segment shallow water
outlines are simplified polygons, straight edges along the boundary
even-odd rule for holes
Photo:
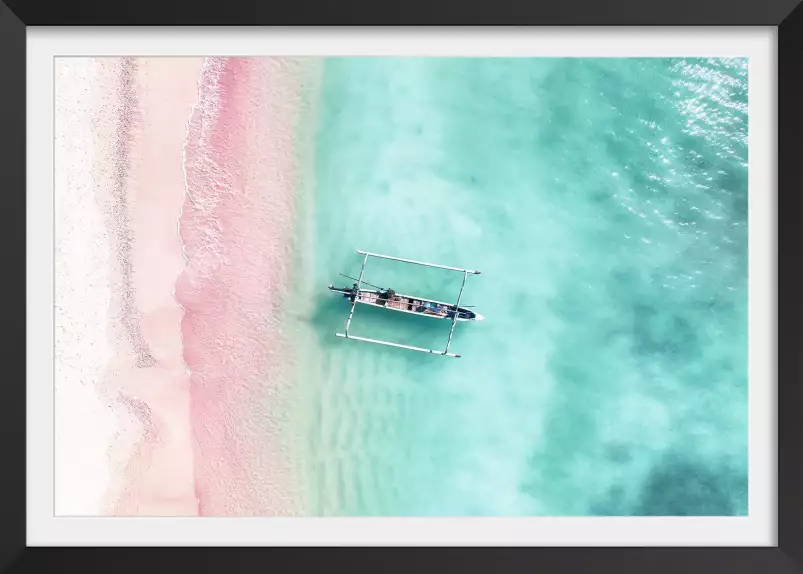
[[[608,59],[464,59],[327,59],[317,117],[311,243],[302,248],[312,258],[311,337],[305,341],[301,394],[304,486],[310,512],[325,515],[717,515],[747,513],[747,64],[744,60]],[[487,321],[457,326],[451,350],[464,356],[457,360],[337,339],[348,314],[348,303],[325,290],[328,283],[351,285],[338,272],[357,276],[361,262],[355,248],[482,270],[482,276],[469,276],[462,303],[476,306]],[[351,333],[429,347],[445,345],[449,323],[359,307]],[[458,296],[460,274],[382,261],[369,261],[365,277],[371,283],[448,300]]]

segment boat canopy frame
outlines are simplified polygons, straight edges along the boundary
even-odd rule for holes
[[[456,358],[461,358],[460,354],[449,352],[459,312],[459,306],[465,286],[468,274],[481,275],[480,271],[436,264],[375,253],[357,249],[357,254],[364,255],[358,280],[355,288],[358,294],[363,281],[365,269],[369,258],[386,259],[411,264],[447,270],[462,273],[463,277],[451,323],[449,335],[444,350],[430,349],[375,339],[356,336],[348,333],[352,322],[357,303],[362,301],[355,296],[345,325],[345,333],[335,333],[338,337],[399,348],[431,354],[436,354]]]

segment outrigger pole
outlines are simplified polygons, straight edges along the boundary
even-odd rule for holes
[[[467,277],[468,271],[464,271],[464,276],[456,303],[449,336],[446,347],[443,353],[444,355],[448,353],[449,346],[452,339],[455,327],[459,313],[459,306],[462,295],[466,281]]]
[[[339,333],[335,333],[338,337],[378,344],[400,348],[432,354],[444,355],[456,358],[462,358],[459,354],[450,353],[423,348],[385,341],[361,337]]]
[[[482,273],[477,270],[469,270],[453,267],[429,263],[406,259],[384,255],[358,250],[357,253],[373,257],[398,261],[430,267],[438,268],[472,274],[480,275]]]
[[[369,256],[366,254],[363,261],[358,281],[357,283],[355,297],[353,301],[348,319],[346,324],[345,333],[345,337],[348,338],[349,337],[348,333],[355,309],[357,301],[359,297],[359,291],[362,281],[366,264]]]

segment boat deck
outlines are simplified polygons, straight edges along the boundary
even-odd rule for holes
[[[359,296],[359,301],[364,303],[391,308],[393,309],[426,315],[430,315],[440,317],[446,317],[447,313],[445,311],[441,312],[435,312],[429,309],[425,309],[422,311],[417,311],[418,307],[423,304],[423,301],[403,296],[396,296],[385,302],[379,300],[378,293],[362,291]]]

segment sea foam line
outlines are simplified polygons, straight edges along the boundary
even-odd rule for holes
[[[186,168],[187,156],[192,121],[202,103],[201,97],[203,86],[204,77],[207,73],[210,66],[210,58],[204,58],[204,62],[196,83],[197,98],[185,123],[185,134],[181,154],[181,168],[184,186],[184,198],[179,208],[179,212],[175,223],[176,235],[184,263],[182,268],[173,284],[171,295],[173,300],[181,311],[181,316],[179,320],[179,334],[181,353],[180,359],[183,366],[185,375],[191,384],[192,371],[185,359],[185,343],[181,323],[186,314],[186,310],[179,300],[176,293],[176,284],[179,278],[185,271],[189,263],[189,258],[186,251],[186,247],[181,236],[181,221],[184,211],[184,205],[187,200],[194,201],[189,187]],[[199,494],[195,482],[195,472],[193,469],[193,491],[195,492],[196,512],[199,512],[200,505]],[[192,407],[192,390],[190,385],[189,392],[190,412]],[[193,459],[197,455],[193,452]]]

